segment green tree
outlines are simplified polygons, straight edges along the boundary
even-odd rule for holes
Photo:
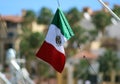
[[[87,38],[91,41],[95,40],[96,37],[98,33],[97,29],[92,29],[94,30],[88,30],[88,31],[89,38]]]
[[[85,44],[89,39],[89,35],[88,35],[86,30],[83,28],[79,26],[77,26],[73,28],[73,31],[75,35],[69,40],[68,45],[66,49],[66,52],[67,56],[73,56],[77,51],[81,44]]]
[[[43,42],[45,37],[46,32],[41,33],[37,32],[32,32],[32,22],[35,21],[36,21],[37,17],[36,19],[36,15],[35,12],[31,10],[27,10],[24,16],[23,15],[24,20],[22,24],[22,32],[23,32],[21,36],[21,40],[20,47],[21,57],[25,58],[27,60],[26,63],[26,67],[31,74],[32,72],[31,65],[30,65],[32,61],[35,61],[37,63],[36,68],[37,70],[36,71],[37,75],[41,76],[45,76],[49,75],[49,69],[50,67],[42,61],[37,60],[35,55],[36,53],[36,49],[37,51]]]
[[[67,13],[67,17],[69,22],[72,27],[77,25],[77,27],[79,23],[82,15],[77,8],[74,8],[70,9]]]
[[[30,10],[26,10],[25,13],[25,15],[23,17],[24,19],[22,23],[22,32],[23,34],[21,36],[21,41],[20,46],[22,56],[23,55],[25,55],[28,56],[26,55],[32,52],[28,49],[31,49],[30,42],[29,43],[30,35],[34,34],[32,32],[32,27],[31,29],[32,25],[32,22],[36,19],[36,15],[34,11]],[[30,51],[25,51],[28,50]]]
[[[38,48],[38,45],[39,47],[42,43],[44,39],[44,34],[37,32],[33,33],[32,32],[28,40],[31,48]]]
[[[37,73],[36,71],[37,75],[42,76],[48,76],[49,75],[49,71],[50,67],[45,63],[43,61],[37,60],[35,54],[36,54],[36,50],[38,50],[43,42],[45,37],[46,36],[42,33],[34,32],[36,33],[30,33],[30,35],[28,36],[23,37],[20,44],[21,54],[21,55],[25,57],[27,61],[26,62],[26,66],[29,72],[32,73],[31,64],[30,66],[31,62],[31,61],[35,61],[37,63],[36,67],[37,69]]]
[[[111,23],[111,19],[110,21],[111,18],[110,14],[106,13],[102,11],[100,12],[95,14],[92,19],[94,24],[95,24],[96,28],[100,33],[101,31],[103,35],[105,31],[105,27]]]
[[[47,24],[48,25],[51,21],[53,14],[51,10],[45,7],[43,7],[40,11],[38,15],[38,16],[37,20],[38,24]]]
[[[30,35],[34,34],[32,32],[32,27],[31,29],[32,25],[32,22],[36,19],[36,15],[34,11],[30,10],[26,10],[24,16],[23,17],[24,19],[22,23],[22,32],[23,34],[21,36],[21,43],[20,44],[21,54],[26,56],[30,53],[32,52],[28,49],[31,49],[30,42],[29,43]],[[36,37],[37,37],[37,36],[36,35]]]
[[[108,49],[104,54],[102,57],[101,55],[99,59],[100,65],[100,71],[103,72],[110,72],[112,69],[117,70],[118,70],[119,59],[115,51],[114,51],[110,49]],[[103,66],[104,66],[104,67],[103,68]],[[113,67],[114,67],[114,68],[113,69]]]
[[[115,5],[113,9],[113,10],[120,18],[120,6],[119,5]]]
[[[73,46],[71,44],[73,44],[74,42],[78,43],[76,44],[85,43],[87,39],[85,35],[86,30],[79,26],[75,27],[74,26],[73,30],[75,34],[71,39],[70,41],[72,43],[69,45],[71,47]],[[76,46],[79,47],[79,46],[80,45]]]
[[[44,34],[36,32],[34,33],[32,33],[28,36],[23,37],[23,38],[20,44],[21,54],[26,56],[28,59],[32,59],[32,56],[36,55],[35,54],[36,49],[41,45],[44,39]]]
[[[24,16],[22,17],[24,18],[23,22],[23,26],[27,26],[31,27],[31,23],[35,20],[36,20],[36,16],[35,12],[31,10],[27,10]]]
[[[107,75],[111,76],[109,75],[113,76],[109,73],[112,73],[114,71],[115,72],[120,70],[120,68],[117,66],[119,66],[119,62],[120,60],[117,55],[116,53],[117,52],[110,49],[107,49],[107,50],[102,57],[101,55],[100,58],[98,60],[100,64],[100,66],[99,71],[103,73],[103,78],[106,74]]]
[[[75,78],[80,79],[86,80],[88,78],[89,72],[89,64],[85,61],[87,60],[81,59],[79,63],[75,65],[74,76]]]

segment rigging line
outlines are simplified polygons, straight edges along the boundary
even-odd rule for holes
[[[57,0],[58,7],[60,7],[60,2],[61,1]]]
[[[97,0],[109,11],[114,18],[116,18],[116,21],[117,19],[120,23],[120,19],[108,6],[101,0]]]
[[[91,65],[85,55],[83,57],[86,61],[90,67],[94,72],[96,74],[98,74],[95,70]],[[101,81],[98,77],[97,80],[97,82],[101,82]],[[103,83],[99,83],[101,84]]]

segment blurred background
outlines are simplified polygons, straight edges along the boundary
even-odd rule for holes
[[[11,1],[4,0],[0,0],[0,84],[120,84],[120,23],[110,14],[108,10],[103,7],[97,0],[86,0],[88,1],[82,0],[60,0],[60,5],[75,35],[64,45],[65,49],[66,57],[66,62],[65,67],[62,73],[57,72],[48,64],[41,60],[38,60],[35,55],[36,52],[42,44],[44,40],[50,24],[53,17],[58,6],[57,1],[55,0],[49,1],[51,0],[42,0],[38,1],[32,0],[27,0],[23,1],[17,0],[9,0]],[[105,4],[108,5],[120,18],[120,0],[104,0]]]

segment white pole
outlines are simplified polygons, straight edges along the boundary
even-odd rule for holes
[[[101,0],[97,0],[110,12],[112,16],[115,16],[113,17],[117,19],[116,20],[120,21],[120,19],[108,6]]]
[[[9,80],[6,78],[5,74],[4,74],[0,72],[0,84],[3,84],[2,80],[3,81],[4,81],[5,84],[11,84]]]
[[[67,78],[68,82],[67,84],[73,84],[73,65],[72,65],[68,62],[67,66],[68,70],[68,76],[67,74],[68,80]]]

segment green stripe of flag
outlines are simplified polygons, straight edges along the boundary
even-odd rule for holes
[[[60,8],[58,8],[52,21],[52,24],[56,25],[60,30],[62,34],[67,38],[65,39],[69,39],[72,38],[70,37],[74,35],[74,34],[68,22],[67,21],[67,20],[64,15]]]

